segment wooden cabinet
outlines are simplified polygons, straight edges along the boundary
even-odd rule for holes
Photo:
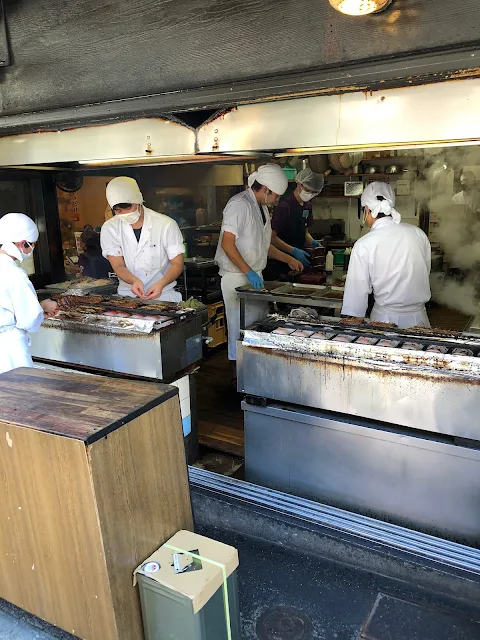
[[[225,302],[222,301],[208,305],[208,317],[209,319],[216,315],[217,317],[214,323],[208,330],[208,336],[212,338],[212,341],[208,345],[211,349],[227,342],[224,303]]]
[[[90,640],[141,640],[143,636],[138,595],[132,584],[133,570],[157,548],[180,529],[192,529],[192,518],[177,389],[166,385],[38,369],[19,369],[0,375],[0,549],[0,597],[82,638]]]

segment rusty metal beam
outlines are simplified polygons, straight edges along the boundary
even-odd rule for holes
[[[60,130],[82,126],[117,122],[138,118],[174,114],[181,119],[181,113],[196,110],[228,109],[236,105],[318,95],[330,95],[362,90],[370,90],[426,84],[460,78],[479,77],[480,42],[469,47],[447,52],[441,51],[420,55],[403,56],[395,59],[373,60],[362,63],[301,73],[296,73],[184,90],[133,97],[129,99],[78,105],[60,109],[0,116],[0,136],[42,130]]]

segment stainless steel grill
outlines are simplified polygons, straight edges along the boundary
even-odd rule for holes
[[[333,319],[313,324],[275,316],[271,316],[245,330],[237,349],[239,390],[249,395],[245,404],[246,480],[321,501],[344,508],[476,545],[480,545],[480,426],[477,415],[480,404],[480,340],[473,337],[457,336],[420,330],[401,331],[372,326],[348,327]],[[315,339],[315,333],[322,333],[325,338]]]
[[[32,335],[31,353],[34,358],[51,362],[71,364],[101,370],[167,381],[174,379],[180,372],[201,359],[202,355],[202,330],[203,310],[185,312],[176,305],[160,304],[156,316],[148,316],[153,312],[151,306],[143,317],[126,318],[102,315],[97,303],[95,313],[82,313],[82,305],[78,305],[70,312],[62,312],[56,317],[45,320],[38,332]],[[100,307],[121,309],[117,300],[105,299]],[[137,316],[139,309],[124,309]]]

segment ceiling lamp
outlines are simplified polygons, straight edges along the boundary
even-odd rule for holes
[[[356,16],[366,15],[380,12],[389,6],[392,0],[329,0],[330,5],[335,9],[340,12],[347,15]]]

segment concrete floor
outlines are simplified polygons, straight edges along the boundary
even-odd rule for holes
[[[240,556],[239,583],[243,640],[478,640],[480,636],[480,611],[466,603],[461,604],[431,591],[412,587],[403,582],[371,573],[325,559],[315,558],[255,539],[209,527],[199,527],[199,532],[237,547]]]
[[[405,583],[326,559],[304,555],[284,547],[238,534],[200,525],[199,532],[237,547],[240,555],[239,580],[243,640],[478,640],[480,636],[480,613],[477,603],[460,603],[428,590],[414,587]],[[0,601],[0,640],[72,640],[72,636],[55,629]]]
[[[73,636],[57,629],[17,608],[3,600],[0,599],[0,640],[72,640]]]

